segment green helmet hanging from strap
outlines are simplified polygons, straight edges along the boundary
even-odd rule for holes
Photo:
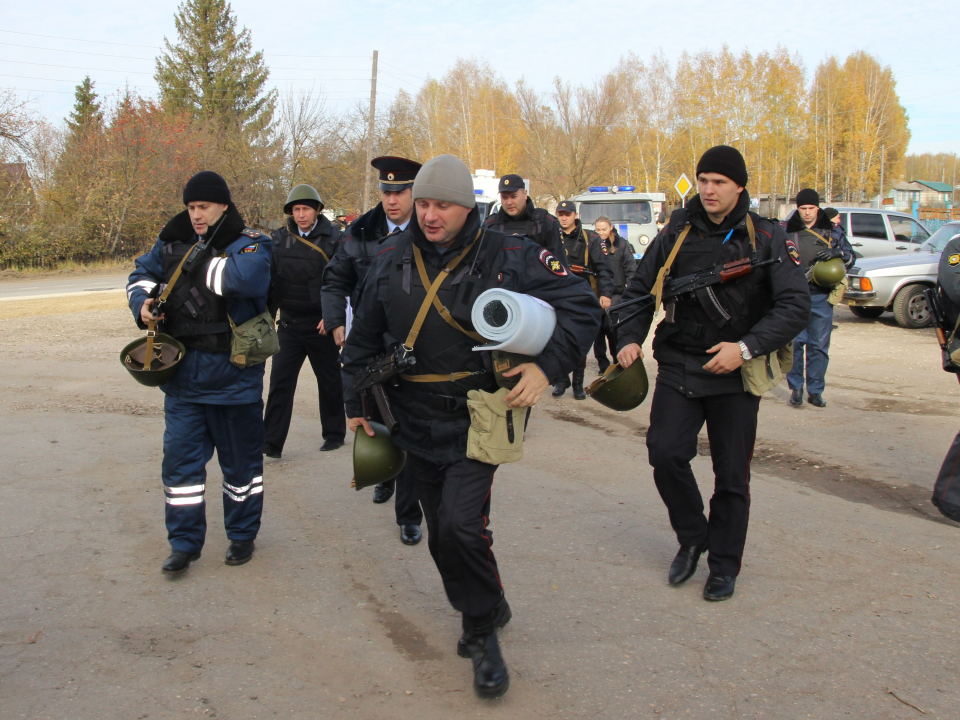
[[[393,443],[388,429],[382,424],[371,421],[370,425],[375,433],[374,437],[370,437],[361,426],[354,435],[353,456],[354,478],[351,484],[358,491],[365,487],[389,481],[397,476],[405,465],[407,454]]]
[[[619,411],[625,411],[632,410],[639,406],[648,394],[649,386],[648,377],[642,360],[638,358],[627,369],[623,369],[618,363],[613,364],[605,371],[604,375],[593,382],[586,390],[586,394],[607,407]]]
[[[313,201],[319,204],[318,211],[324,207],[324,204],[316,189],[309,185],[305,184],[301,184],[292,188],[288,195],[286,203],[284,206],[284,213],[288,215],[292,214],[292,206],[298,201]]]
[[[179,364],[185,355],[186,348],[180,341],[169,335],[157,332],[151,344],[152,361],[148,367],[144,366],[148,342],[147,337],[137,339],[125,346],[120,354],[121,362],[135,380],[144,385],[152,387],[160,386],[171,380],[179,368]]]
[[[831,289],[844,279],[846,272],[845,266],[841,258],[834,258],[829,260],[816,262],[813,267],[811,273],[811,278],[815,284],[826,289]]]

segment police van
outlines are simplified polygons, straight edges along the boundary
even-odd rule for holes
[[[666,206],[666,195],[662,193],[638,193],[635,186],[623,185],[619,186],[590,186],[588,192],[571,198],[577,207],[580,221],[585,228],[595,230],[595,220],[601,216],[608,216],[620,236],[628,240],[634,249],[636,259],[640,258],[658,232],[657,221]]]

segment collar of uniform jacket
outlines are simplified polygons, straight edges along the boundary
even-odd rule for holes
[[[575,240],[578,242],[582,241],[581,230],[582,232],[582,223],[578,218],[575,222],[575,227],[569,234],[561,230],[561,238],[564,240]]]
[[[319,215],[316,223],[306,237],[309,241],[324,235],[331,235],[333,227],[331,222],[324,215]],[[295,237],[302,237],[300,230],[293,218],[289,217],[287,220],[287,229],[289,233]]]
[[[524,209],[519,216],[513,217],[508,215],[502,206],[498,212],[501,215],[504,222],[519,221],[526,219],[534,220],[534,211],[536,208],[531,197],[527,196],[526,203]]]
[[[811,229],[824,231],[828,234],[831,233],[834,227],[832,222],[826,215],[824,210],[820,208],[816,219]],[[807,228],[801,217],[799,211],[795,211],[787,221],[786,230],[787,233],[796,233]]]
[[[357,238],[361,240],[379,240],[385,235],[386,227],[386,214],[382,207],[382,203],[378,203],[375,207],[365,213],[355,220],[346,230],[343,240],[345,241],[351,237]]]
[[[243,219],[235,205],[231,202],[221,219],[207,230],[207,236],[216,233],[212,247],[217,250],[222,250],[235,241],[246,226]],[[179,242],[191,244],[197,243],[197,236],[191,223],[188,211],[185,210],[175,216],[164,226],[159,235],[159,239],[166,243]]]
[[[710,220],[700,198],[699,194],[695,195],[686,205],[686,219],[692,225],[707,234],[714,232],[733,229],[740,225],[745,223],[745,219],[750,207],[750,199],[748,191],[744,189],[740,194],[738,201],[735,207],[724,219],[718,228]]]
[[[407,229],[412,233],[413,241],[421,250],[440,255],[441,263],[449,257],[453,257],[461,251],[464,245],[468,240],[472,241],[480,225],[479,211],[475,206],[470,212],[463,227],[451,245],[446,248],[440,248],[426,238],[419,224],[416,212],[412,217]]]

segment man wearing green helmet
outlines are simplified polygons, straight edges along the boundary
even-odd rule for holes
[[[793,367],[786,376],[791,392],[790,405],[796,407],[803,405],[803,392],[805,379],[809,403],[820,408],[827,406],[822,396],[825,385],[825,375],[829,359],[828,354],[833,323],[833,307],[830,303],[830,294],[836,284],[843,279],[843,266],[852,265],[854,259],[853,250],[842,231],[837,229],[820,205],[820,198],[815,190],[806,187],[797,194],[797,211],[787,220],[788,243],[792,243],[801,260],[801,266],[808,278],[811,297],[811,312],[808,326],[795,338]]]
[[[322,319],[320,290],[323,272],[338,246],[342,232],[320,213],[324,204],[315,188],[302,183],[291,190],[283,210],[288,217],[286,225],[274,232],[269,309],[273,313],[279,310],[278,332],[280,351],[273,359],[265,418],[264,456],[280,458],[290,425],[298,376],[304,360],[308,357],[317,380],[323,442],[320,451],[335,450],[343,445],[346,425],[338,348],[332,337],[318,333],[318,326]]]

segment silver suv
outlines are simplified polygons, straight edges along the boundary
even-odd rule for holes
[[[905,213],[881,209],[836,207],[840,214],[841,223],[858,259],[911,252],[918,249],[931,235],[914,217]]]

